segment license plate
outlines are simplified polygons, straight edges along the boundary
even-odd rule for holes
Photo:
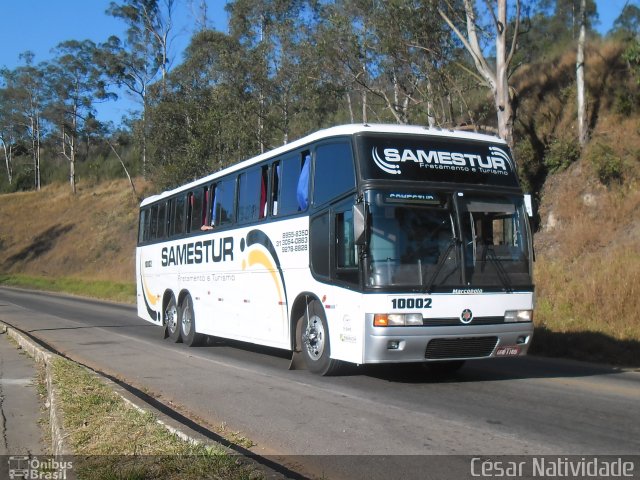
[[[520,352],[520,347],[516,346],[502,346],[504,347],[499,347],[496,351],[496,356],[514,356],[519,354]]]

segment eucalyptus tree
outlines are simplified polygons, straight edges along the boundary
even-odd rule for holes
[[[94,62],[96,45],[90,40],[78,41],[72,40],[61,43],[54,49],[55,57],[52,61],[47,72],[47,80],[51,89],[50,95],[52,103],[48,111],[49,120],[56,126],[62,155],[69,161],[69,176],[72,192],[76,194],[76,179],[75,170],[79,149],[79,142],[87,121],[93,118],[94,108],[94,102],[112,97],[107,91],[107,85],[103,77],[103,72]]]
[[[510,10],[508,0],[486,0],[487,13],[484,17],[489,19],[489,26],[484,25],[478,13],[475,0],[464,0],[461,6],[452,3],[448,0],[432,0],[438,3],[438,12],[464,46],[472,60],[483,84],[491,90],[497,115],[498,133],[512,148],[514,143],[513,134],[515,114],[514,101],[515,93],[512,89],[509,80],[513,70],[512,62],[516,51],[520,32],[522,7],[521,0],[514,0]],[[494,44],[495,61],[489,60],[487,50],[480,40],[484,33]]]
[[[149,104],[148,91],[150,85],[160,77],[164,89],[171,61],[169,56],[176,0],[125,0],[119,3],[111,2],[106,13],[124,21],[127,26],[125,39],[113,35],[101,46],[97,57],[99,62],[108,74],[117,84],[126,88],[142,104],[141,119],[141,136],[143,175],[146,175],[147,163],[147,139],[148,133],[147,116]]]
[[[18,124],[18,117],[19,113],[14,92],[10,86],[12,76],[12,72],[8,70],[0,70],[0,100],[0,143],[2,147],[4,155],[7,179],[10,186],[13,182],[13,174],[14,168],[13,161],[15,148],[20,134],[20,130]]]
[[[5,128],[3,130],[5,149],[7,139],[20,138],[25,134],[28,138],[33,165],[34,179],[34,188],[39,191],[41,187],[41,171],[40,167],[41,145],[43,133],[43,112],[46,106],[47,100],[45,72],[46,63],[34,65],[34,54],[28,51],[21,54],[19,58],[25,62],[13,70],[3,69],[0,73],[4,80],[5,86],[3,94],[3,111],[1,115],[4,119]],[[12,148],[7,148],[5,155],[7,166],[10,162],[7,156]]]
[[[254,108],[253,116],[255,120],[258,142],[262,151],[276,143],[286,143],[291,135],[291,130],[297,113],[304,110],[308,95],[313,95],[312,80],[315,76],[314,64],[309,62],[311,56],[306,54],[310,47],[308,37],[308,27],[305,22],[309,12],[305,10],[306,2],[301,0],[236,0],[228,4],[230,35],[237,40],[244,52],[243,65],[246,74],[243,84],[245,91],[250,94]]]
[[[258,146],[252,131],[243,124],[246,115],[241,110],[248,107],[242,96],[241,81],[242,75],[238,65],[242,57],[238,43],[225,34],[210,30],[204,30],[195,34],[185,52],[184,61],[168,74],[164,94],[149,107],[150,139],[157,157],[152,170],[153,178],[161,187],[171,187],[232,163],[237,157],[238,149],[242,147],[254,149]],[[153,88],[150,94],[156,95]]]
[[[447,25],[438,14],[436,6],[431,2],[420,0],[392,0],[373,3],[373,19],[372,27],[377,38],[377,53],[381,56],[380,65],[386,81],[380,85],[379,94],[384,98],[385,104],[398,123],[426,123],[432,126],[441,125],[447,121],[447,111],[451,108],[445,108],[438,112],[436,106],[444,96],[447,103],[452,102],[449,83],[453,80],[443,74],[449,69],[455,48]]]
[[[376,92],[375,81],[376,74],[381,72],[380,57],[377,53],[379,38],[372,27],[374,14],[372,6],[380,4],[379,0],[370,1],[366,0],[336,0],[328,3],[318,2],[316,9],[319,19],[317,34],[319,49],[325,57],[327,68],[333,71],[335,81],[343,86],[351,121],[356,121],[357,116],[353,107],[354,95],[359,97],[360,109],[360,120],[364,123],[369,121],[370,100],[369,93]]]
[[[586,146],[588,139],[586,96],[585,67],[585,50],[587,23],[586,0],[580,0],[579,25],[579,35],[577,47],[576,64],[577,103],[578,129],[578,141],[582,149]]]
[[[617,37],[626,38],[632,40],[640,40],[640,7],[631,3],[626,3],[622,9],[619,15],[614,22],[610,34]]]

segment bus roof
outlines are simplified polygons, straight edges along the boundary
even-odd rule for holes
[[[388,124],[348,124],[320,130],[299,139],[233,165],[168,191],[145,198],[140,205],[144,206],[160,199],[191,188],[258,163],[296,149],[315,141],[333,137],[353,135],[361,133],[381,133],[413,135],[420,135],[430,137],[453,138],[498,144],[506,144],[505,141],[495,136],[466,131],[435,128],[425,126]]]

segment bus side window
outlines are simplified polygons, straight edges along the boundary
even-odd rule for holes
[[[354,220],[352,208],[354,199],[352,198],[336,208],[335,220],[336,246],[335,262],[336,267],[335,272],[336,279],[344,281],[354,285],[358,285],[359,278],[357,248],[355,243],[354,230]]]
[[[140,210],[139,231],[138,242],[142,243],[149,240],[150,218],[150,212],[148,208]]]
[[[350,143],[341,142],[341,143],[324,144],[317,147],[315,157],[313,200],[313,204],[317,206],[334,199],[355,188],[355,179],[354,164]]]
[[[301,157],[296,155],[283,159],[281,163],[278,177],[279,187],[278,208],[277,206],[278,215],[286,215],[298,212],[306,209],[308,205],[308,194],[310,163],[309,152],[304,152]]]
[[[254,221],[262,217],[262,184],[262,169],[253,169],[242,173],[238,177],[238,187],[239,191],[238,196],[238,223],[244,223]]]
[[[268,177],[268,166],[262,166],[261,169],[260,194],[260,199],[259,218],[261,219],[267,217],[267,209]]]
[[[162,239],[166,238],[166,232],[167,234],[166,227],[166,202],[161,202],[158,208],[157,232],[156,239]]]
[[[185,199],[187,197],[183,194],[176,198],[174,202],[174,209],[172,226],[171,235],[174,236],[180,235],[184,233],[185,217],[185,208],[186,204]]]
[[[150,240],[155,240],[159,237],[157,237],[158,227],[158,205],[156,204],[151,207],[151,211],[150,230]]]
[[[204,189],[200,188],[195,190],[190,193],[190,205],[191,209],[190,228],[190,232],[200,231],[201,227],[203,223],[203,215],[204,193]]]
[[[336,218],[336,234],[337,252],[336,259],[338,268],[357,268],[357,262],[356,249],[353,232],[354,232],[353,219],[353,211],[349,209],[342,212],[337,213]]]
[[[216,202],[215,217],[216,225],[219,226],[229,225],[233,223],[234,219],[235,184],[235,176],[221,181],[217,184],[216,195]]]
[[[311,163],[311,157],[308,152],[303,154],[301,169],[298,181],[297,190],[298,210],[303,211],[307,209],[309,202],[309,183]]]
[[[272,164],[271,183],[271,197],[270,201],[271,205],[271,212],[273,216],[278,215],[278,199],[280,191],[280,180],[281,170],[280,161],[277,161]]]
[[[208,188],[208,192],[206,206],[206,210],[205,221],[202,228],[204,230],[208,230],[213,228],[216,224],[215,218],[216,198],[216,184],[211,184]]]
[[[167,202],[166,218],[165,223],[165,238],[166,238],[172,235],[173,229],[174,218],[175,212],[174,213],[175,205],[175,199],[169,199]]]

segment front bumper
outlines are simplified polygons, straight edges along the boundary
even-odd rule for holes
[[[365,334],[364,363],[400,363],[488,358],[506,356],[520,356],[526,354],[532,340],[534,327],[532,322],[491,325],[473,325],[438,327],[423,326],[413,327],[374,327],[371,319],[367,318],[367,326]]]

